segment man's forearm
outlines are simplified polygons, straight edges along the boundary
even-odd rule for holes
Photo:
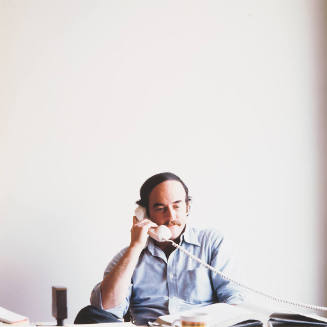
[[[120,304],[124,299],[127,296],[128,288],[131,282],[131,278],[138,261],[140,255],[143,247],[137,246],[130,246],[127,250],[123,256],[111,272],[106,275],[101,284],[101,289],[102,305],[104,309],[109,309],[114,307]]]

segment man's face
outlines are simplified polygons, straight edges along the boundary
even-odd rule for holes
[[[171,239],[175,239],[179,237],[183,230],[185,226],[187,217],[188,210],[188,206],[185,201],[186,197],[186,193],[181,183],[177,181],[173,180],[167,180],[157,185],[151,192],[149,198],[149,209],[150,219],[154,222],[159,225],[166,225],[170,230],[172,234]]]

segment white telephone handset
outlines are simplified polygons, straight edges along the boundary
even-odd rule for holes
[[[163,242],[169,240],[171,236],[171,233],[168,227],[164,225],[161,225],[156,228],[150,228],[148,232],[149,236],[159,242]],[[143,206],[138,206],[135,210],[135,214],[136,218],[140,221],[146,218],[146,210]]]

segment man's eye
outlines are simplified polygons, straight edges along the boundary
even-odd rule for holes
[[[162,207],[157,207],[155,210],[155,211],[160,212],[161,212],[165,209]]]

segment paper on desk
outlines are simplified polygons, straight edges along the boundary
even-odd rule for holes
[[[28,324],[28,318],[26,317],[11,311],[2,307],[0,307],[0,321],[9,324],[14,324],[19,323]]]
[[[200,307],[170,315],[161,316],[154,322],[162,326],[166,325],[170,326],[174,320],[178,319],[182,314],[196,314],[200,312],[207,313],[209,317],[207,323],[210,326],[215,326],[224,327],[231,326],[237,323],[248,320],[257,320],[257,316],[250,312],[242,308],[234,306],[224,303],[216,303],[208,306]]]

